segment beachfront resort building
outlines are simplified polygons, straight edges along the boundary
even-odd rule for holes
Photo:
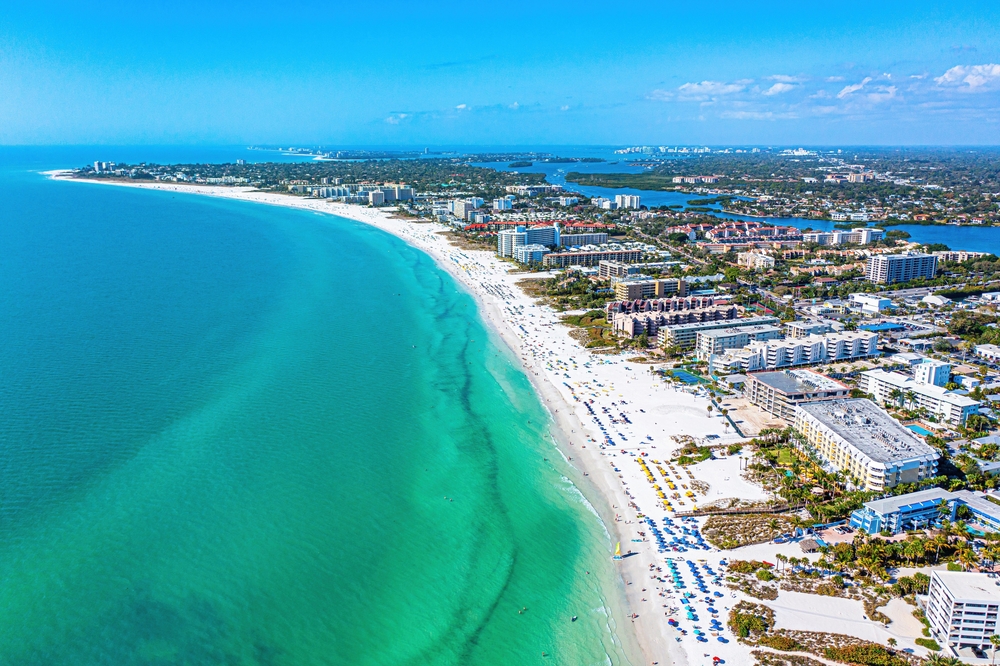
[[[923,529],[934,526],[943,518],[954,520],[955,516],[956,498],[955,494],[943,489],[936,487],[915,492],[866,502],[861,508],[852,512],[850,519],[850,526],[863,530],[869,534],[877,534],[884,531],[894,534],[907,530]]]
[[[751,373],[747,375],[743,391],[744,395],[750,403],[771,414],[788,421],[794,421],[797,405],[815,401],[845,398],[851,393],[849,387],[833,379],[807,369],[789,370]]]
[[[886,412],[867,399],[838,399],[797,405],[794,427],[804,438],[806,445],[817,453],[832,469],[843,472],[851,478],[855,486],[864,490],[882,492],[902,483],[914,483],[936,475],[939,453],[901,425]]]
[[[751,327],[765,325],[777,326],[779,321],[776,317],[768,316],[760,316],[733,320],[700,322],[664,326],[659,329],[657,335],[658,345],[662,347],[675,346],[681,349],[690,349],[696,344],[698,332],[738,327]]]
[[[1000,589],[991,577],[983,573],[942,571],[934,570],[930,575],[928,594],[922,601],[930,628],[936,639],[942,644],[953,648],[956,652],[965,648],[991,650],[990,637],[997,633],[997,620],[1000,609]]]
[[[973,528],[985,532],[1000,532],[1000,502],[995,495],[967,490],[951,492],[936,487],[902,495],[869,501],[851,514],[850,524],[871,534],[886,531],[893,535],[906,530],[923,529],[936,525],[941,519],[956,520],[959,507],[964,507],[965,521]]]
[[[543,259],[550,251],[545,245],[537,244],[530,244],[526,245],[518,245],[513,248],[513,258],[520,263],[525,264],[536,264],[541,263]]]
[[[870,282],[877,284],[891,284],[918,279],[933,279],[936,274],[938,258],[930,254],[914,252],[890,255],[873,255],[868,260],[866,268],[866,279]]]
[[[547,247],[559,245],[560,239],[559,228],[557,224],[552,226],[535,227],[529,228],[519,225],[512,230],[508,229],[499,231],[497,235],[497,254],[501,257],[514,257],[514,249],[519,246],[536,244]]]
[[[874,397],[875,401],[882,405],[906,406],[912,409],[924,408],[932,415],[944,422],[957,426],[964,424],[969,415],[978,413],[980,403],[972,398],[946,389],[941,386],[919,382],[912,378],[897,372],[888,372],[881,370],[871,370],[860,373],[859,388]]]

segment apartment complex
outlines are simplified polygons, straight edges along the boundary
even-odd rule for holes
[[[808,243],[814,243],[818,245],[831,246],[846,244],[866,245],[884,238],[884,231],[880,229],[868,228],[857,228],[850,230],[835,230],[828,232],[811,232],[803,234],[803,242]]]
[[[699,360],[706,361],[715,355],[721,354],[727,350],[742,348],[753,342],[778,339],[783,335],[783,327],[772,325],[757,325],[757,326],[701,331],[697,333],[695,347],[696,356]]]
[[[950,261],[960,263],[972,259],[978,259],[986,256],[990,253],[985,252],[967,251],[935,251],[931,253],[940,259],[940,261]]]
[[[669,279],[637,278],[639,279],[626,279],[617,282],[614,287],[616,301],[630,301],[660,298],[674,294],[684,297],[687,293],[687,283],[682,279],[673,278]]]
[[[544,245],[538,244],[530,244],[528,245],[518,245],[513,248],[513,258],[517,261],[523,264],[534,264],[541,263],[545,255],[549,254],[550,250]]]
[[[919,382],[901,373],[878,370],[871,370],[861,373],[859,381],[859,388],[874,397],[875,401],[882,405],[889,404],[914,408],[923,408],[941,420],[956,426],[964,424],[969,415],[978,413],[979,402],[963,395],[949,391],[940,386]]]
[[[566,247],[571,247],[587,245],[600,245],[608,242],[609,235],[604,232],[593,232],[591,233],[583,233],[569,234],[561,233],[559,237],[559,245]]]
[[[981,573],[941,571],[936,570],[931,572],[928,594],[924,603],[926,616],[931,629],[938,641],[957,650],[963,648],[991,649],[990,637],[997,633],[997,618],[1000,607],[1000,589],[988,575]]]
[[[774,268],[776,262],[772,256],[758,252],[741,252],[737,254],[737,265],[748,268],[752,270],[766,270]]]
[[[712,366],[720,370],[750,372],[837,361],[849,361],[878,356],[878,333],[866,331],[842,331],[820,335],[809,335],[805,337],[768,340],[751,342],[742,349],[729,350],[720,357],[711,359]]]
[[[925,358],[913,366],[914,380],[918,383],[936,386],[943,387],[949,382],[951,373],[951,365],[934,359]]]
[[[842,471],[854,479],[858,488],[881,493],[901,483],[914,483],[936,475],[939,453],[901,425],[887,413],[867,399],[838,399],[797,405],[794,428],[805,437],[808,445],[835,470]]]
[[[768,316],[760,316],[733,320],[667,325],[660,328],[657,334],[657,341],[660,346],[674,346],[684,349],[689,349],[695,345],[698,333],[704,331],[738,327],[750,327],[764,325],[776,325],[780,322],[776,317]]]
[[[624,300],[608,302],[605,307],[610,321],[615,314],[622,313],[629,314],[647,312],[671,312],[687,310],[693,310],[709,308],[718,305],[730,305],[728,298],[718,298],[711,296],[692,296],[684,297],[675,296],[668,298]]]
[[[909,252],[903,254],[885,255],[875,255],[869,258],[866,267],[866,279],[870,282],[877,284],[891,284],[918,279],[933,279],[936,274],[938,258],[934,255],[914,252]]]
[[[644,334],[652,336],[657,335],[663,326],[694,325],[727,321],[732,322],[737,321],[738,312],[735,305],[726,305],[706,308],[681,310],[646,311],[626,313],[617,313],[612,316],[612,327],[616,334],[634,337]]]
[[[640,206],[640,196],[636,195],[628,195],[620,194],[615,196],[615,204],[618,209],[638,209]]]
[[[820,335],[831,332],[833,330],[830,324],[826,322],[802,320],[786,322],[785,327],[787,332],[786,337],[795,339],[804,338],[813,335]]]
[[[850,389],[845,385],[818,373],[803,369],[769,372],[760,372],[749,374],[744,386],[744,395],[750,403],[773,415],[790,421],[794,420],[797,406],[810,402],[843,398],[849,395]]]
[[[635,262],[642,260],[643,251],[638,249],[624,249],[612,250],[603,250],[562,252],[554,252],[545,256],[542,263],[546,268],[563,268],[571,266],[596,266],[602,261]]]

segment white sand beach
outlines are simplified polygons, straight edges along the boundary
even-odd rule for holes
[[[717,412],[708,412],[709,400],[692,390],[675,388],[650,372],[648,365],[628,361],[624,355],[595,355],[581,348],[551,308],[537,304],[515,285],[525,274],[510,274],[511,265],[496,258],[492,252],[463,250],[448,242],[443,225],[393,218],[392,211],[233,187],[193,186],[162,183],[141,184],[97,182],[219,197],[327,213],[374,225],[428,253],[477,298],[483,315],[519,359],[556,423],[554,437],[575,472],[573,480],[601,516],[614,542],[620,542],[624,558],[614,562],[620,568],[622,599],[647,664],[710,665],[716,654],[728,664],[752,664],[749,647],[740,645],[725,626],[728,611],[740,598],[725,586],[719,561],[730,556],[773,560],[775,552],[799,554],[797,545],[776,546],[769,544],[723,553],[699,542],[698,520],[683,521],[673,513],[727,497],[763,498],[762,490],[742,480],[735,456],[707,462],[691,470],[666,464],[677,446],[672,435],[717,436],[716,442],[740,441]],[[782,594],[777,603],[779,626],[820,626],[803,601]],[[637,460],[641,459],[669,498],[668,477],[678,493],[668,510]],[[849,629],[851,609],[828,604],[818,613],[829,611],[838,628]],[[709,487],[698,494],[690,484],[697,478]],[[695,592],[686,610],[681,602],[681,594]],[[668,619],[677,620],[679,627],[670,626]],[[672,576],[670,561],[679,573]],[[871,636],[883,639],[884,631]]]

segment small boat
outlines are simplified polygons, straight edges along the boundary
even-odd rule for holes
[[[578,617],[579,616],[572,616],[571,621],[572,622],[573,622],[577,621]]]

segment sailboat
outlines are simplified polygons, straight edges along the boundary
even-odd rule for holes
[[[620,546],[620,542],[617,542],[615,553],[613,559],[617,560],[621,560],[622,558],[621,550]]]

